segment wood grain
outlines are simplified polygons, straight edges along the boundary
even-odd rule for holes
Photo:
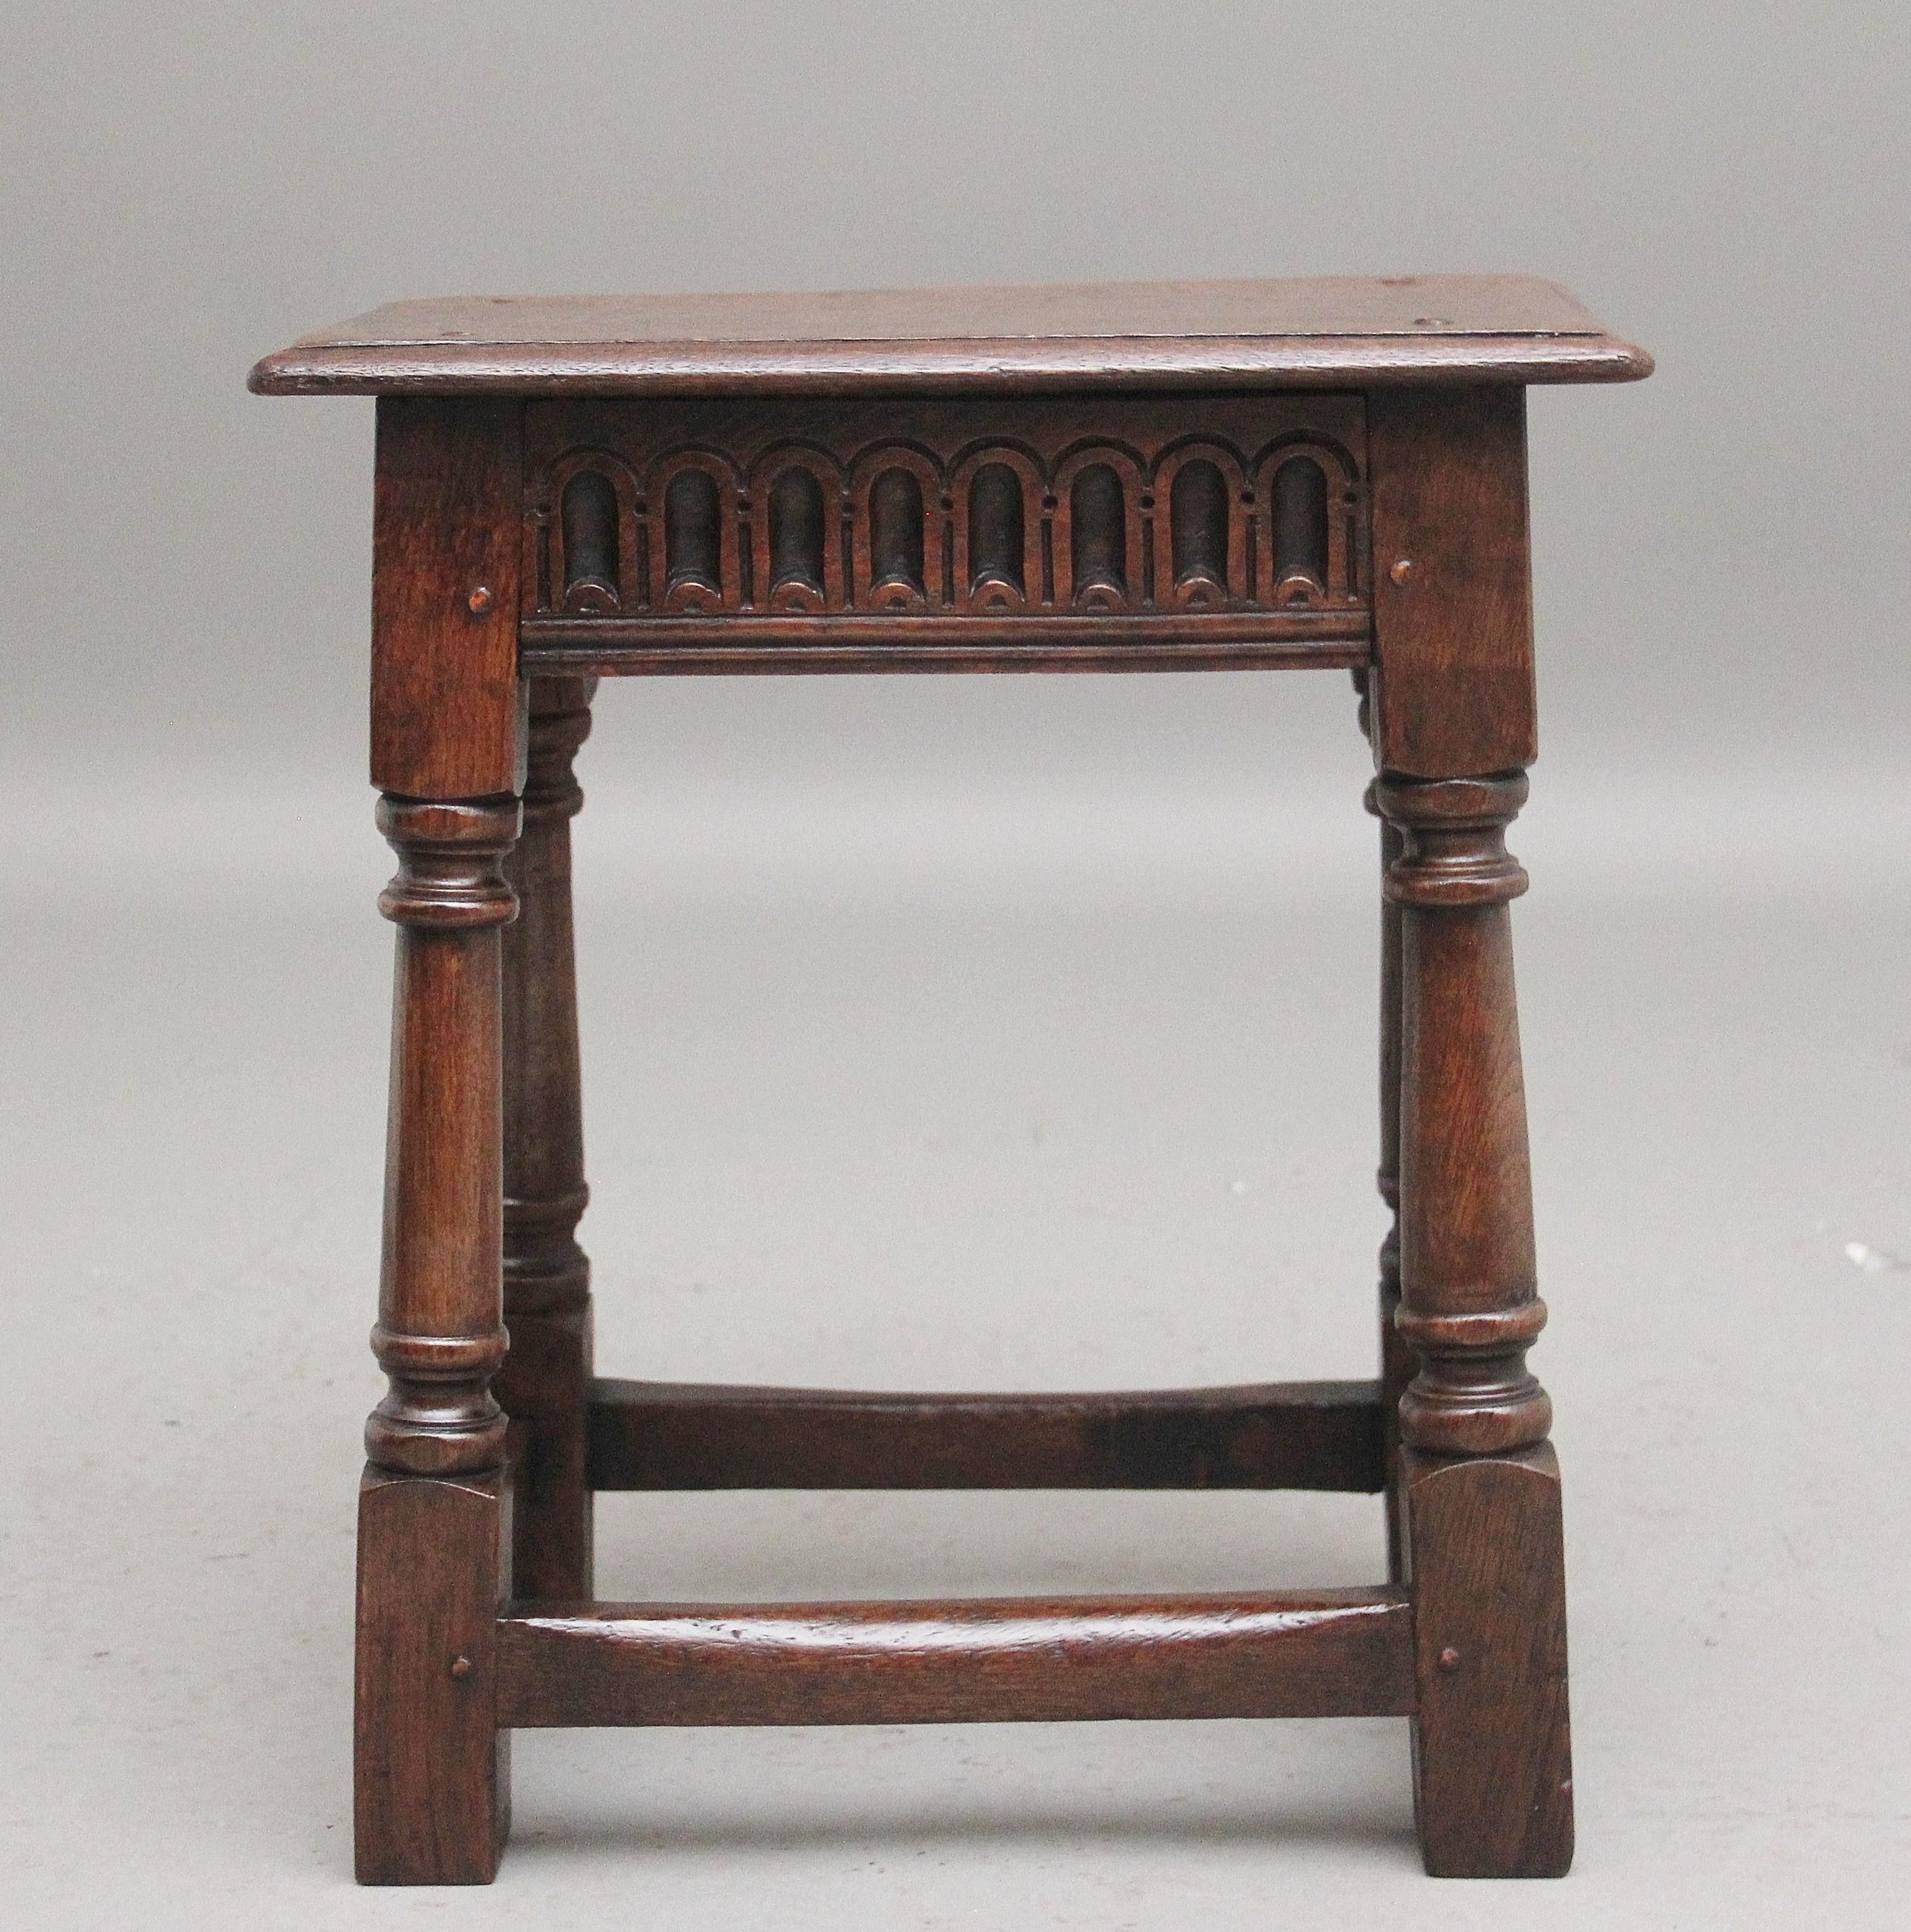
[[[1363,802],[1379,823],[1381,895],[1379,1037],[1379,1161],[1375,1179],[1390,1222],[1378,1252],[1378,1295],[1389,1580],[1397,1582],[1405,1574],[1406,1562],[1398,1462],[1400,1402],[1415,1371],[1415,1360],[1397,1325],[1400,1300],[1400,1112],[1403,1009],[1402,914],[1399,904],[1385,890],[1394,866],[1404,854],[1403,836],[1381,812],[1376,785],[1369,784]],[[1355,684],[1360,696],[1358,722],[1364,736],[1371,730],[1368,676],[1356,671]]]
[[[1046,388],[1325,386],[1422,382],[1625,380],[1649,374],[1650,358],[1613,337],[1558,286],[1524,276],[1418,276],[704,296],[457,298],[398,303],[307,337],[256,364],[250,385],[268,394],[501,390],[518,394],[914,392],[951,387],[980,394]]]
[[[1403,1596],[1386,1592],[1334,1590],[1273,1594],[761,1605],[517,1604],[499,1624],[500,1722],[517,1726],[885,1724],[1401,1714],[1413,1708],[1412,1613]]]
[[[1382,810],[1403,833],[1403,850],[1388,871],[1386,894],[1402,910],[1400,1301],[1395,1324],[1420,1361],[1399,1408],[1402,1439],[1427,1451],[1489,1454],[1518,1449],[1544,1438],[1551,1406],[1525,1362],[1547,1314],[1537,1295],[1530,1174],[1508,903],[1526,888],[1526,874],[1505,849],[1505,830],[1527,794],[1523,773],[1490,780],[1385,781],[1376,788]]]
[[[1548,1445],[1511,1456],[1456,1460],[1405,1452],[1405,1483],[1412,1554],[1419,1708],[1415,1725],[1416,1807],[1427,1870],[1437,1877],[1541,1877],[1563,1876],[1572,1861],[1574,1840],[1562,1530],[1558,1467]]]
[[[1376,765],[1384,772],[1433,778],[1486,775],[1529,766],[1537,752],[1523,391],[1512,387],[1375,395],[1370,399],[1375,671],[1372,688],[1372,731]]]
[[[813,1724],[1382,1714],[1415,1715],[1416,1812],[1429,1871],[1485,1876],[1563,1872],[1572,1838],[1559,1492],[1544,1394],[1525,1364],[1540,1325],[1508,904],[1525,879],[1504,844],[1535,748],[1523,386],[1640,377],[1652,364],[1553,285],[1520,277],[1400,278],[807,295],[448,300],[395,304],[264,359],[250,379],[262,392],[379,395],[373,632],[373,772],[400,868],[382,904],[400,925],[379,1354],[391,1390],[371,1419],[361,1515],[355,1812],[359,1875],[370,1882],[481,1882],[493,1873],[507,1820],[505,1745],[511,1725]],[[1380,1190],[1396,1219],[1380,1252],[1381,1379],[1137,1394],[934,1396],[592,1381],[570,887],[571,770],[597,674],[1200,670],[1294,665],[1352,668],[1376,764],[1382,860]],[[1373,1591],[851,1604],[610,1604],[589,1600],[595,1488],[1385,1488],[1391,1582]]]
[[[499,1295],[499,927],[516,908],[498,866],[518,826],[517,802],[457,805],[384,799],[379,820],[399,855],[400,868],[379,902],[398,927],[379,1320],[372,1342],[391,1388],[366,1424],[370,1468],[361,1487],[357,1639],[355,1858],[362,1882],[484,1882],[493,1876],[508,1822],[508,1762],[495,1730],[492,1652],[496,1602],[510,1587],[504,1474],[508,1425],[490,1388],[506,1347]]]
[[[1403,838],[1385,888],[1401,914],[1400,1152],[1401,1296],[1395,1324],[1419,1366],[1400,1404],[1401,1486],[1416,1624],[1421,1718],[1416,1732],[1417,1815],[1427,1870],[1442,1876],[1550,1876],[1564,1873],[1572,1855],[1572,1814],[1567,1732],[1563,1580],[1557,1468],[1544,1440],[1552,1406],[1526,1361],[1547,1313],[1536,1293],[1530,1178],[1508,912],[1526,877],[1505,848],[1505,830],[1526,795],[1523,772],[1493,778],[1379,782],[1377,802]]]
[[[355,1874],[361,1884],[488,1883],[493,1876],[509,1826],[508,1734],[496,1724],[497,1606],[509,1589],[505,1480],[501,1472],[445,1480],[405,1478],[370,1467],[361,1485],[359,1516],[355,1742]]]
[[[1184,671],[1351,668],[1369,660],[1364,616],[1222,614],[1192,620],[1179,614],[1125,617],[1117,624],[1082,616],[962,619],[957,631],[948,620],[900,618],[701,617],[645,624],[605,620],[585,627],[571,620],[526,620],[521,659],[529,672],[566,676]]]
[[[502,929],[503,1306],[511,1346],[496,1384],[500,1406],[526,1426],[523,1472],[517,1496],[514,1566],[522,1591],[532,1595],[589,1596],[592,1576],[592,1496],[586,1469],[586,1416],[594,1359],[589,1263],[574,1235],[589,1196],[585,1179],[571,888],[571,820],[583,802],[572,761],[590,730],[590,682],[537,679],[529,686],[530,745],[520,838],[504,860],[504,876],[518,898],[518,917]]]
[[[1233,665],[1341,661],[1369,639],[1364,404],[1357,394],[1188,397],[759,398],[533,402],[526,414],[527,541],[522,565],[523,663],[544,670],[659,670],[1117,668],[1160,650],[1179,668]],[[1280,563],[1276,504],[1303,472],[1321,500],[1304,557]],[[803,506],[801,518],[779,518],[778,502]]]
[[[373,538],[371,782],[379,790],[412,798],[457,800],[514,794],[522,783],[524,753],[523,698],[516,665],[523,410],[509,401],[389,400],[379,405]]]
[[[517,801],[433,803],[385,797],[378,820],[399,855],[400,870],[379,897],[380,909],[397,925],[379,1320],[372,1346],[391,1386],[366,1425],[366,1449],[373,1462],[400,1472],[423,1475],[494,1469],[502,1458],[507,1420],[490,1393],[490,1382],[506,1352],[500,1282],[500,971],[498,928],[514,916],[517,903],[499,867],[519,827]]]
[[[590,1484],[598,1490],[765,1489],[1286,1489],[1373,1493],[1384,1482],[1382,1418],[1374,1383],[1320,1382],[1137,1394],[981,1394],[871,1393],[604,1381],[597,1382],[590,1411]]]

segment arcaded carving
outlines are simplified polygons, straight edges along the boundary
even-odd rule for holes
[[[769,618],[1008,620],[1088,616],[1120,628],[1123,618],[1185,620],[1195,637],[1203,620],[1264,613],[1283,619],[1289,634],[1364,635],[1364,425],[1359,398],[1325,396],[1052,399],[951,407],[930,400],[787,403],[774,410],[724,401],[534,404],[527,412],[530,561],[526,618],[573,632],[607,619],[622,633],[689,616]]]

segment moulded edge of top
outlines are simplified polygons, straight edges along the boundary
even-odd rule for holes
[[[1313,278],[1282,281],[664,297],[457,298],[394,304],[301,340],[255,365],[248,386],[264,394],[489,393],[590,395],[1037,391],[1626,381],[1650,374],[1650,356],[1610,334],[1565,290],[1531,277]]]
[[[1241,389],[1460,383],[1551,384],[1630,382],[1649,376],[1655,365],[1649,353],[1617,338],[1447,338],[1436,345],[1385,338],[1286,344],[1269,340],[1203,342],[1198,353],[1137,349],[1132,340],[1070,344],[1068,354],[1014,352],[1011,344],[927,345],[909,354],[906,345],[807,344],[795,356],[784,344],[645,345],[639,350],[586,352],[566,346],[403,345],[371,348],[298,345],[261,359],[249,374],[248,388],[260,395],[337,395],[501,394],[618,397],[737,394],[977,393],[1090,390]]]

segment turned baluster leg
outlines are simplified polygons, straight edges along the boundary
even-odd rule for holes
[[[589,1261],[574,1237],[589,1197],[584,1178],[571,897],[570,821],[583,802],[571,764],[589,730],[593,680],[540,678],[529,680],[529,749],[523,834],[504,868],[520,904],[520,916],[502,932],[504,1004],[504,1297],[511,1347],[497,1386],[505,1411],[528,1424],[528,1437],[514,1502],[514,1588],[523,1598],[583,1600],[592,1596],[592,1498],[586,1466],[586,1425],[593,1362]]]
[[[379,906],[398,925],[382,1271],[374,1350],[391,1386],[366,1426],[369,1467],[361,1496],[355,1778],[358,1876],[365,1882],[484,1882],[493,1876],[508,1820],[507,1734],[496,1730],[493,1646],[508,1554],[502,1546],[505,1418],[490,1389],[506,1350],[500,1286],[500,928],[514,916],[514,898],[499,867],[518,829],[517,800],[430,803],[385,795],[378,814],[400,865]]]
[[[1415,1612],[1419,1711],[1415,1722],[1416,1804],[1427,1868],[1439,1876],[1541,1876],[1564,1873],[1573,1849],[1561,1521],[1557,1466],[1547,1440],[1551,1404],[1526,1366],[1526,1352],[1545,1320],[1535,1282],[1526,1134],[1508,907],[1526,877],[1505,848],[1505,830],[1526,796],[1523,772],[1487,778],[1380,782],[1377,802],[1404,840],[1386,887],[1401,913],[1400,1333],[1418,1358],[1400,1414],[1406,1554]]]

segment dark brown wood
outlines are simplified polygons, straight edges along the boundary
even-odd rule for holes
[[[1379,1045],[1380,1159],[1376,1173],[1377,1188],[1391,1219],[1378,1253],[1382,1400],[1388,1479],[1385,1490],[1389,1579],[1397,1582],[1406,1568],[1403,1503],[1400,1480],[1400,1405],[1415,1369],[1415,1359],[1398,1327],[1401,1298],[1400,1202],[1401,1027],[1402,1019],[1401,916],[1398,904],[1383,895],[1382,909]],[[1380,832],[1382,881],[1403,854],[1403,843],[1397,828],[1382,820]]]
[[[1387,896],[1402,909],[1401,1136],[1401,1301],[1395,1324],[1421,1359],[1400,1409],[1403,1440],[1433,1453],[1487,1454],[1526,1448],[1545,1438],[1551,1414],[1550,1402],[1525,1366],[1526,1351],[1546,1319],[1536,1289],[1529,1171],[1508,903],[1526,889],[1526,874],[1505,849],[1505,829],[1526,794],[1523,773],[1494,779],[1379,785],[1381,808],[1403,835],[1403,852],[1388,870]]]
[[[483,1882],[492,1876],[508,1824],[508,1762],[494,1745],[490,1627],[508,1576],[503,1478],[508,1424],[490,1388],[505,1351],[500,1286],[499,928],[516,906],[498,866],[518,826],[517,802],[430,803],[385,798],[379,818],[401,862],[379,905],[398,926],[382,1274],[373,1348],[391,1387],[366,1426],[369,1469],[361,1498],[358,1634],[355,1836],[361,1879],[386,1884]]]
[[[1396,1713],[1414,1718],[1415,1805],[1428,1870],[1481,1876],[1563,1872],[1572,1844],[1558,1475],[1526,1351],[1540,1329],[1508,906],[1525,880],[1504,845],[1535,748],[1523,386],[1640,376],[1652,365],[1553,286],[1521,278],[1405,278],[807,296],[606,298],[400,304],[265,358],[251,380],[268,393],[378,393],[372,764],[400,870],[382,903],[400,926],[379,1355],[391,1390],[370,1420],[360,1533],[356,1816],[360,1876],[370,1882],[483,1881],[494,1870],[508,1811],[503,1744],[513,1724],[855,1723]],[[1246,668],[1349,666],[1376,758],[1383,873],[1379,1188],[1394,1219],[1380,1252],[1381,1378],[1124,1395],[905,1395],[593,1382],[570,893],[571,768],[598,673]],[[1200,1597],[781,1606],[598,1604],[589,1600],[594,1488],[855,1487],[1385,1488],[1390,1586],[1377,1590]]]
[[[1436,1876],[1515,1876],[1562,1874],[1572,1856],[1572,1822],[1557,1468],[1544,1442],[1552,1408],[1525,1359],[1546,1318],[1535,1288],[1530,1186],[1508,910],[1526,875],[1505,850],[1504,830],[1526,796],[1523,772],[1493,778],[1381,782],[1377,801],[1403,838],[1386,888],[1401,914],[1400,1156],[1401,1298],[1395,1324],[1420,1365],[1400,1405],[1403,1490],[1423,1711],[1415,1742],[1416,1810],[1427,1869]]]
[[[1177,615],[1140,614],[1122,620],[1120,628],[1075,614],[1002,618],[697,618],[645,623],[610,618],[586,627],[569,619],[528,618],[523,625],[524,667],[541,674],[589,676],[925,673],[1188,671],[1350,668],[1368,659],[1365,620],[1328,614],[1220,614],[1207,616],[1191,638],[1188,620]]]
[[[1547,1444],[1505,1456],[1457,1460],[1405,1451],[1405,1482],[1411,1540],[1418,1710],[1414,1728],[1417,1814],[1427,1872],[1446,1877],[1545,1877],[1565,1875],[1574,1851],[1562,1526],[1557,1464]]]
[[[1008,402],[970,398],[533,403],[526,411],[527,542],[523,562],[523,662],[527,668],[626,671],[1251,668],[1364,661],[1369,639],[1364,404],[1358,395],[1071,398]],[[1283,562],[1277,516],[1283,482],[1298,473],[1313,480],[1319,514],[1305,558]]]
[[[397,303],[311,336],[259,362],[249,380],[261,394],[481,391],[531,394],[915,392],[948,388],[980,395],[1044,388],[1302,388],[1321,386],[1627,380],[1650,373],[1650,357],[1611,336],[1563,289],[1530,277],[1497,275],[1340,278],[776,294],[442,298]]]
[[[514,1569],[526,1595],[588,1598],[592,1589],[592,1493],[586,1470],[586,1420],[593,1368],[589,1264],[574,1234],[589,1195],[585,1182],[571,898],[571,820],[583,802],[571,764],[590,728],[590,682],[538,679],[529,687],[529,752],[521,835],[502,868],[519,901],[519,916],[502,930],[503,1294],[510,1348],[496,1386],[501,1406],[528,1425],[523,1472],[517,1493]]]
[[[367,1448],[373,1462],[394,1472],[420,1476],[495,1469],[502,1462],[507,1420],[489,1390],[508,1343],[502,1320],[500,1255],[500,927],[514,916],[517,902],[499,867],[519,827],[517,801],[436,804],[386,796],[379,806],[379,823],[400,856],[400,870],[380,897],[380,910],[398,926],[379,1324],[372,1342],[391,1388],[367,1424]]]
[[[1537,751],[1527,521],[1524,392],[1514,387],[1376,394],[1369,399],[1369,436],[1374,478],[1372,519],[1375,670],[1372,682],[1372,732],[1376,764],[1383,772],[1433,778],[1484,776],[1530,766]]]
[[[1403,1504],[1400,1477],[1399,1405],[1414,1372],[1415,1361],[1396,1324],[1400,1298],[1400,1182],[1401,1028],[1402,1024],[1401,916],[1399,904],[1385,891],[1385,883],[1404,848],[1400,832],[1381,814],[1375,785],[1369,784],[1364,800],[1367,812],[1379,820],[1382,883],[1379,1027],[1379,1155],[1376,1185],[1390,1218],[1378,1255],[1382,1408],[1383,1418],[1387,1545],[1389,1580],[1398,1582],[1406,1568]],[[1358,724],[1364,736],[1371,731],[1369,674],[1357,670],[1354,677],[1359,698]]]
[[[876,1393],[692,1385],[599,1380],[591,1406],[589,1481],[598,1490],[755,1489],[1286,1489],[1373,1493],[1385,1481],[1382,1417],[1375,1383],[1321,1382],[1138,1394],[985,1394]]]
[[[496,1634],[499,1603],[509,1589],[508,1511],[502,1470],[445,1479],[408,1478],[372,1466],[363,1478],[359,1508],[355,1738],[355,1856],[358,1881],[367,1884],[487,1883],[493,1877],[509,1827],[509,1733],[496,1724]]]
[[[1287,1594],[775,1605],[517,1604],[499,1624],[499,1722],[520,1726],[938,1723],[1406,1714],[1414,1708],[1412,1613],[1403,1595],[1385,1591],[1333,1590]]]
[[[523,773],[523,706],[516,662],[522,464],[522,406],[503,400],[385,399],[378,405],[373,556],[371,780],[375,788],[404,796],[453,801],[511,794],[518,790]]]

